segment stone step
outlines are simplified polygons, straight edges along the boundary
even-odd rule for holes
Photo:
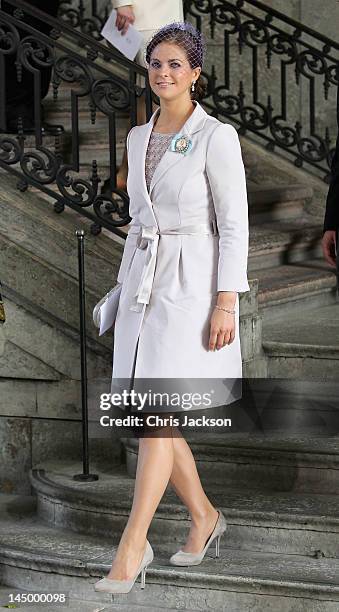
[[[109,45],[103,40],[101,42],[101,50],[104,52],[95,59],[95,65],[92,64],[91,69],[91,74],[94,79],[99,80],[108,78],[110,74],[114,75],[124,82],[126,87],[129,79],[129,68],[125,66],[120,60],[120,57],[114,57],[105,53],[104,47]],[[88,47],[83,45],[75,38],[71,28],[70,32],[63,31],[62,35],[59,40],[62,44],[72,51],[78,56],[88,57]],[[60,93],[68,88],[68,84],[65,80],[60,83],[59,90]],[[59,57],[64,55],[64,51],[57,49],[57,56]],[[79,87],[76,83],[75,89],[79,89]]]
[[[29,303],[50,314],[55,319],[70,326],[72,331],[79,329],[79,308],[78,285],[75,277],[63,273],[52,265],[22,249],[12,242],[6,239],[0,233],[0,260],[2,269],[6,261],[7,268],[2,277],[4,286],[4,295],[7,287],[15,287],[15,291],[20,295],[24,295]],[[107,289],[101,292],[92,290],[87,287],[86,292],[86,317],[88,337],[107,346],[111,343],[105,336],[99,339],[97,329],[93,326],[92,315],[93,309],[98,300],[109,288],[107,283]],[[40,291],[42,286],[50,288],[45,292]]]
[[[107,116],[102,113],[97,112],[94,125],[91,120],[90,110],[86,108],[83,108],[78,111],[78,124],[81,137],[88,131],[93,132],[97,130],[99,133],[103,133],[106,128],[106,134],[109,128],[109,124]],[[71,134],[72,122],[71,109],[70,105],[65,107],[55,106],[51,104],[48,109],[48,113],[45,120],[52,124],[62,125],[67,133]],[[117,127],[123,128],[126,120],[125,118],[117,120]]]
[[[287,226],[280,222],[274,222],[267,224],[258,224],[250,226],[249,267],[249,278],[258,279],[260,295],[259,302],[261,311],[267,310],[270,317],[273,310],[279,314],[286,312],[286,307],[293,309],[294,305],[299,306],[299,299],[308,307],[314,305],[332,303],[335,295],[335,275],[320,256],[321,248],[321,230],[319,225],[309,224],[305,225],[306,229],[300,229],[300,222],[289,222]],[[50,196],[33,187],[28,190],[32,194],[38,194],[41,200],[51,201]],[[91,173],[91,166],[83,166],[79,174],[80,178],[88,179]],[[103,234],[123,246],[124,241],[116,236],[111,232],[104,230]],[[109,174],[108,166],[99,166],[99,173],[103,181]],[[81,215],[68,209],[66,214],[77,218],[81,224],[86,222]],[[128,232],[128,225],[118,228],[126,233]],[[58,187],[52,185],[51,189],[58,193]],[[30,209],[25,208],[25,212]],[[65,211],[62,216],[66,215]]]
[[[4,269],[2,279],[4,291],[8,288],[25,297],[26,301],[66,324],[73,330],[79,328],[77,241],[75,235],[74,216],[65,213],[57,216],[49,206],[34,193],[27,191],[23,200],[15,187],[15,178],[9,175],[5,188],[0,188],[0,263]],[[79,220],[75,227],[87,231],[85,252],[86,302],[87,337],[103,346],[111,347],[111,337],[107,335],[100,338],[92,320],[92,311],[99,299],[115,284],[123,250],[123,238],[119,242],[105,235],[93,236],[88,233],[88,228],[83,221]],[[48,291],[41,291],[42,286],[50,287]],[[253,356],[249,350],[247,359]]]
[[[242,143],[242,152],[248,178],[249,210],[250,219],[251,223],[257,223],[298,217],[302,213],[306,201],[312,200],[313,189],[304,184],[290,184],[286,185],[268,184],[255,184],[250,178],[257,167],[259,162],[258,155],[246,145],[245,139],[241,139]],[[103,167],[108,158],[108,146],[106,117],[98,110],[95,125],[90,125],[90,110],[88,106],[88,100],[80,97],[79,104],[80,145],[81,150],[80,155],[82,164],[90,163],[94,157]],[[56,102],[51,99],[47,99],[45,104],[49,120],[56,123],[62,123],[67,131],[71,130],[70,99],[70,91],[63,87],[60,98]],[[119,113],[117,117],[117,157],[120,162],[129,126],[129,119],[126,113]],[[95,143],[95,149],[91,140]]]
[[[200,433],[193,437],[189,432],[186,436],[196,460],[201,477],[207,488],[212,485],[224,486],[225,492],[229,488],[237,490],[268,492],[280,491],[278,492],[337,494],[339,489],[339,445],[337,437],[311,434],[283,431],[279,434],[268,429],[265,433],[234,433],[222,434],[208,433],[204,436]],[[134,476],[137,462],[138,442],[133,437],[124,441],[128,474]],[[293,405],[290,410],[296,422],[305,416]],[[337,407],[335,412],[339,413],[339,403],[333,397],[328,400]],[[287,414],[286,418],[292,420],[291,414]]]
[[[78,140],[79,150],[79,162],[82,170],[83,166],[90,165],[94,159],[98,164],[109,167],[109,124],[107,119],[104,115],[99,114],[94,125],[91,124],[89,113],[79,112],[79,136]],[[62,159],[63,163],[71,163],[72,159],[72,148],[73,144],[72,131],[72,123],[70,111],[63,113],[56,111],[50,113],[49,122],[52,124],[58,124],[63,126],[65,131],[60,137],[59,142],[59,148],[62,155]],[[117,163],[121,162],[122,157],[125,147],[125,143],[128,130],[127,124],[123,123],[118,119],[116,126],[116,143],[115,152],[117,159]],[[48,146],[47,142],[51,142],[50,148],[54,150],[55,142],[50,135],[43,138],[43,145]],[[35,148],[35,143],[34,139],[31,135],[26,141],[25,149]]]
[[[221,553],[218,559],[213,559],[213,549],[209,550],[202,564],[188,568],[170,566],[168,559],[169,552],[150,538],[155,554],[155,559],[147,570],[146,588],[141,591],[139,578],[129,595],[112,596],[93,592],[93,584],[101,577],[108,573],[114,553],[111,541],[116,543],[120,533],[110,534],[112,541],[88,534],[84,535],[72,533],[68,530],[57,530],[43,524],[34,514],[34,502],[26,498],[3,496],[2,501],[2,518],[0,530],[0,553],[1,581],[3,585],[33,591],[66,592],[71,599],[81,599],[114,606],[127,603],[131,606],[144,606],[168,609],[202,610],[213,610],[240,612],[251,609],[255,612],[273,609],[277,612],[289,612],[292,608],[301,612],[320,612],[326,605],[326,612],[337,612],[339,597],[339,559],[322,557],[320,550],[314,558],[298,554],[281,554],[256,551],[238,551],[221,539]],[[168,541],[171,554],[178,548],[168,531]]]
[[[50,118],[50,113],[54,113],[54,110],[61,111],[69,113],[71,108],[71,97],[72,85],[64,82],[58,87],[58,93],[56,101],[53,98],[53,90],[51,86],[49,91],[43,102],[45,114]],[[81,112],[90,112],[90,96],[84,96],[78,97],[78,110]],[[118,118],[123,120],[128,118],[129,114],[128,110],[121,109],[117,109],[115,113]],[[104,115],[99,108],[96,108],[96,114]],[[76,86],[73,90],[77,91]]]
[[[279,184],[274,183],[270,184],[262,182],[258,185],[251,177],[259,162],[259,155],[251,146],[247,146],[247,141],[242,138],[243,157],[248,177],[249,209],[251,223],[261,223],[298,217],[302,212],[306,202],[312,200],[313,190],[306,184],[293,183]],[[96,123],[92,125],[90,121],[90,111],[87,98],[79,98],[80,151],[81,171],[84,172],[88,164],[90,174],[92,160],[96,159],[99,165],[99,175],[108,176],[108,158],[107,117],[99,111],[97,112]],[[70,91],[65,83],[61,89],[59,99],[54,102],[50,93],[45,103],[49,121],[63,124],[67,133],[61,138],[64,160],[70,161],[72,141],[70,132],[71,126],[70,99]],[[129,128],[127,113],[117,113],[117,164],[120,163],[125,144],[125,138]]]
[[[269,377],[306,378],[316,380],[338,380],[339,356],[339,312],[338,301],[333,304],[322,306],[305,311],[297,313],[292,317],[283,317],[271,323],[265,323],[263,331],[263,348],[269,360]]]
[[[42,604],[38,602],[44,601],[43,596],[47,602],[49,597],[46,592],[40,591],[29,591],[16,588],[14,589],[10,587],[0,587],[0,607],[7,608],[19,608],[21,612],[41,612]],[[98,603],[77,599],[67,599],[64,604],[73,612],[98,612],[104,610],[104,606],[98,606]],[[53,605],[53,603],[49,603],[48,608],[49,612],[56,612],[60,611],[60,604]],[[38,603],[27,603],[27,605],[21,602],[34,602],[34,601]]]
[[[67,222],[72,224],[73,228],[83,227],[88,234],[92,225],[92,221],[87,220],[82,214],[73,209],[66,206],[65,209],[57,215],[63,218],[67,218]],[[45,201],[48,205],[51,212],[52,211],[55,200],[52,195],[43,192],[39,189],[33,186],[29,188],[29,192],[33,194],[37,194],[39,202],[46,206]],[[121,258],[125,242],[125,238],[122,238],[104,227],[102,227],[100,234],[110,240],[121,246],[121,255],[118,257]],[[88,167],[84,170],[79,172],[78,176],[83,179],[88,180],[90,175],[90,168]],[[61,194],[56,184],[49,186],[49,189],[54,193]],[[119,226],[119,231],[121,231],[127,236],[129,225]],[[103,172],[99,188],[100,193],[101,185],[109,173],[107,170],[107,174]],[[94,214],[92,206],[88,207],[88,211]],[[119,266],[120,259],[118,259],[118,264]]]
[[[301,307],[307,309],[334,303],[336,299],[336,275],[329,267],[322,257],[299,263],[283,264],[277,267],[266,268],[250,272],[249,277],[258,279],[258,302],[263,321],[276,319],[284,315],[292,315],[299,312]]]
[[[290,185],[300,184],[312,189],[313,193],[312,198],[305,199],[305,208],[304,213],[311,215],[322,227],[325,209],[325,205],[328,189],[328,184],[319,177],[303,168],[298,168],[289,160],[263,147],[262,142],[257,139],[255,135],[250,135],[242,138],[242,150],[257,156],[259,161],[254,171],[248,175],[248,180],[260,186],[268,183],[284,189]]]
[[[52,119],[54,113],[58,113],[60,118],[63,113],[66,121],[69,121],[71,98],[71,89],[68,83],[62,82],[58,89],[58,96],[57,100],[53,100],[53,92],[51,88],[44,101],[44,107],[47,118],[48,114],[48,120]],[[248,142],[246,138],[240,137],[243,158],[246,169],[250,176],[256,169],[260,162],[258,154],[253,148],[248,146]],[[129,121],[129,112],[125,110],[116,109],[115,114],[118,123],[118,127],[122,129],[127,133]],[[78,98],[78,106],[80,113],[89,114],[89,98],[85,96]],[[119,75],[119,66],[111,63],[112,72]],[[102,118],[103,114],[97,109],[96,113],[98,117]],[[202,101],[202,106],[209,114],[209,110]],[[120,69],[120,75],[123,79],[124,74]],[[101,137],[105,134],[103,133]]]
[[[250,230],[249,269],[251,272],[307,260],[307,262],[314,258],[320,258],[322,254],[321,244],[322,232],[322,228],[319,224],[315,224],[314,220],[309,216],[304,215],[302,218],[292,220],[269,222],[253,225]]]
[[[249,359],[243,359],[243,377],[252,378],[267,378],[267,361],[265,356],[260,356],[256,355],[255,358]],[[261,340],[260,343],[260,352],[262,352],[261,345]]]
[[[95,159],[99,167],[108,168],[109,160],[109,146],[108,125],[103,129],[105,130],[94,129],[88,126],[85,134],[83,131],[80,135],[79,143],[80,149],[80,162],[81,166],[91,165],[93,159]],[[115,152],[118,166],[121,162],[126,142],[127,129],[121,128],[118,124],[116,132],[116,147]]]
[[[67,598],[65,604],[70,612],[111,612],[115,611],[120,612],[158,612],[162,610],[174,611],[178,608],[167,607],[165,608],[156,606],[156,607],[145,605],[135,605],[126,603],[116,604],[99,603],[98,601],[84,600],[83,599]],[[41,612],[42,603],[29,603],[26,605],[20,601],[39,602],[43,593],[47,596],[46,590],[23,590],[16,587],[15,590],[11,587],[0,587],[0,607],[8,608],[11,607],[19,608],[21,612]],[[48,612],[60,612],[61,605],[57,603],[56,605],[48,604]],[[189,612],[195,612],[191,608]],[[8,605],[12,603],[12,606]]]
[[[79,176],[89,177],[92,173],[92,164],[95,160],[99,169],[99,173],[101,168],[105,178],[107,178],[109,171],[109,150],[108,127],[104,125],[99,129],[88,124],[84,120],[79,137],[79,159],[80,169],[78,173],[73,172]],[[63,164],[72,164],[72,137],[71,126],[66,124],[64,121],[56,119],[50,122],[54,124],[62,123],[66,131],[60,136],[58,146],[58,152],[61,156]],[[125,146],[126,131],[118,128],[115,153],[117,167],[121,162]],[[42,145],[54,154],[56,153],[55,137],[48,135],[44,135],[42,139]],[[25,142],[25,153],[28,154],[32,151],[37,153],[35,138],[33,135],[27,135]],[[11,166],[21,172],[20,163]],[[106,136],[99,139],[100,132],[105,132]],[[56,183],[51,183],[52,188]]]
[[[271,184],[257,185],[248,181],[248,188],[249,218],[250,223],[258,223],[298,218],[302,214],[304,207],[306,201],[312,199],[313,193],[312,189],[301,184],[291,184],[287,186]]]
[[[59,380],[60,377],[56,371],[37,358],[30,352],[26,351],[9,340],[4,344],[4,350],[0,356],[0,370],[2,378],[16,378],[34,380]]]
[[[242,158],[244,163],[246,174],[248,186],[253,184],[251,178],[255,173],[259,163],[260,165],[260,159],[257,153],[247,147],[247,139],[240,137],[241,148],[242,154]],[[205,108],[206,111],[209,112],[209,110]]]
[[[267,201],[268,194],[272,194],[273,207],[280,201],[279,207],[283,208],[283,219],[289,215],[293,217],[302,209],[304,201],[304,194],[310,191],[296,184],[297,193],[293,196],[289,189],[269,187],[260,189],[249,181],[248,188],[249,194],[249,203],[255,210],[251,212],[251,220],[256,221],[276,219],[281,219],[276,208],[270,212],[270,207]],[[97,113],[95,123],[91,124],[90,111],[85,108],[78,112],[79,122],[79,132],[80,162],[82,166],[89,163],[94,159],[103,166],[108,166],[109,151],[108,146],[109,141],[108,136],[109,125],[107,117],[101,113]],[[65,132],[60,140],[62,144],[63,163],[70,163],[72,148],[72,121],[70,107],[63,108],[51,103],[48,112],[48,123],[63,125]],[[126,137],[130,127],[130,122],[128,116],[118,116],[116,122],[116,155],[119,164],[125,147]],[[251,176],[258,160],[244,150],[243,158],[247,176]],[[287,194],[286,203],[281,194]],[[54,147],[54,139],[50,139],[53,147]],[[260,209],[256,216],[256,208]]]
[[[43,103],[46,121],[53,123],[63,124],[68,130],[72,123],[71,110],[71,95],[72,91],[77,92],[78,90],[77,86],[73,84],[69,84],[63,81],[58,89],[57,99],[53,99],[53,90],[52,85]],[[87,126],[87,129],[91,128],[106,127],[106,133],[107,135],[108,118],[97,106],[94,117],[91,112],[90,103],[92,98],[87,95],[77,97],[79,124],[80,129]],[[115,114],[116,122],[116,127],[125,129],[129,118],[129,113],[128,109],[116,109]],[[109,67],[112,74],[119,72],[119,66],[111,62]],[[98,79],[106,78],[104,74],[97,72]],[[128,73],[124,71],[119,75],[128,78]],[[95,123],[92,123],[92,117],[95,118]]]
[[[206,482],[205,486],[209,497],[214,505],[222,509],[228,523],[227,546],[238,551],[245,551],[315,556],[320,549],[326,557],[339,558],[339,496],[329,494],[309,494],[290,492],[237,490],[220,484]],[[104,467],[93,462],[92,470],[99,475],[99,480],[93,483],[75,483],[73,477],[80,466],[72,462],[49,461],[38,464],[31,474],[31,483],[38,499],[38,517],[58,530],[67,528],[74,532],[103,536],[120,533],[127,519],[133,495],[134,479],[126,474],[124,466]],[[179,546],[184,540],[189,526],[188,515],[172,489],[168,488],[157,510],[149,532],[150,540],[167,549],[171,546]]]
[[[79,105],[79,141],[81,152],[81,163],[87,163],[94,158],[103,165],[108,157],[108,118],[97,110],[95,124],[92,124],[88,100],[82,99]],[[258,221],[280,218],[276,207],[273,215],[269,213],[267,198],[271,193],[273,204],[282,203],[286,210],[283,214],[283,218],[296,212],[303,206],[304,198],[309,196],[310,191],[296,184],[297,194],[293,195],[290,190],[282,188],[275,188],[271,186],[260,188],[249,180],[248,189],[250,194],[249,201],[255,209],[260,207],[258,214]],[[50,123],[63,125],[65,132],[61,139],[67,143],[67,147],[64,146],[64,156],[71,150],[71,135],[72,121],[70,111],[70,102],[66,99],[55,102],[48,98],[44,104],[46,112],[46,118]],[[120,162],[125,145],[126,136],[130,128],[129,114],[117,111],[116,118],[117,147],[116,152],[117,158]],[[251,175],[259,162],[258,157],[244,147],[242,155],[247,175]],[[251,219],[256,220],[255,210]],[[93,149],[93,142],[96,147]],[[281,193],[286,197],[282,198]]]
[[[37,463],[59,456],[65,461],[81,461],[83,455],[81,388],[79,381],[69,380],[54,381],[0,378],[0,443],[1,453],[0,492],[28,494],[32,492],[29,477],[29,470]],[[107,466],[121,465],[121,446],[119,441],[114,440],[108,435],[106,439],[91,425],[89,431],[89,444],[90,454],[95,456],[97,463]],[[81,465],[79,474],[83,471]]]
[[[48,114],[48,118],[50,118],[50,114],[55,110],[59,111],[70,112],[71,108],[72,90],[76,93],[79,91],[76,85],[63,81],[58,88],[57,98],[54,100],[53,93],[53,86],[51,85],[48,93],[43,102],[45,114]],[[78,96],[77,101],[78,107],[78,111],[83,112],[91,112],[90,104],[91,100],[91,96],[88,95]],[[115,112],[115,116],[120,119],[127,119],[129,116],[129,109],[121,109],[117,108]],[[96,114],[98,115],[107,116],[100,109],[99,107],[96,107]]]
[[[70,255],[74,253],[74,236],[75,232],[74,219],[65,213],[60,215],[54,214],[44,201],[37,197],[36,191],[33,195],[30,188],[26,191],[23,199],[16,187],[17,179],[12,175],[0,171],[2,177],[6,177],[6,187],[3,186],[5,181],[0,182],[1,219],[4,219],[0,228],[6,228],[11,235],[11,239],[16,240],[33,251],[33,247],[29,242],[29,236],[33,242],[34,233],[31,226],[33,218],[35,222],[34,230],[37,231],[37,219],[48,236],[48,232],[52,232],[51,239],[57,241],[54,247],[58,250],[54,255],[54,264],[67,272],[74,271],[70,262]],[[93,259],[97,256],[100,260],[121,257],[122,251],[120,244],[124,244],[119,237],[114,244],[101,235],[95,237],[87,233],[86,242],[86,249],[92,262],[91,266],[86,273],[86,278],[90,284],[96,286],[99,278],[103,279],[108,263],[98,268]],[[5,208],[9,211],[12,207],[16,223],[21,223],[19,231],[15,232],[15,228],[10,225],[5,226],[5,220],[9,224],[10,220]],[[47,238],[44,239],[43,249],[39,244],[42,237],[39,233],[39,242],[34,248],[40,249],[39,254],[43,253],[46,257],[52,258],[46,243]],[[83,216],[79,216],[79,221],[83,219],[83,226],[80,225],[79,229],[89,230],[85,224],[86,220]],[[25,231],[22,226],[25,221],[29,225]],[[108,269],[107,275],[111,278],[112,270]],[[27,215],[27,219],[23,219],[23,214]],[[91,270],[95,264],[95,273]],[[62,254],[66,255],[63,261]],[[68,208],[64,210],[71,211]],[[115,265],[118,267],[119,262]]]
[[[48,122],[53,118],[55,113],[60,116],[63,115],[68,120],[72,119],[69,117],[71,110],[71,89],[66,89],[62,90],[60,88],[57,100],[54,100],[50,91],[48,95],[43,102],[45,117]],[[78,98],[78,113],[81,115],[87,115],[91,120],[91,109],[89,105],[90,100],[89,96]],[[115,117],[119,126],[125,128],[125,124],[129,121],[129,111],[117,109],[115,112]],[[107,123],[107,116],[97,107],[95,115],[96,120],[104,118]]]
[[[306,200],[312,199],[312,189],[299,184],[280,186],[265,184],[259,186],[249,180],[248,185],[249,217],[251,224],[290,219],[294,219],[302,214]],[[91,163],[95,159],[98,165],[99,176],[106,179],[109,174],[109,155],[108,128],[107,119],[99,113],[95,124],[91,125],[88,113],[82,110],[79,114],[79,156],[81,167],[79,174],[89,176],[91,172]],[[72,153],[71,119],[69,109],[64,111],[50,111],[49,118],[50,122],[62,124],[66,131],[60,140],[64,163],[71,163]],[[126,138],[129,128],[128,119],[117,120],[117,143],[116,147],[117,165],[121,163],[122,156],[124,151]],[[246,168],[254,163],[251,154],[244,153],[243,157]],[[35,143],[31,137],[33,149]]]
[[[79,307],[78,282],[76,276],[77,266],[75,236],[69,236],[68,242],[65,234],[48,231],[38,223],[34,228],[34,220],[18,212],[15,227],[12,219],[13,229],[10,233],[11,241],[5,237],[7,229],[0,230],[0,264],[4,271],[2,277],[5,297],[8,289],[15,287],[15,293],[24,297],[29,306],[43,312],[44,317],[48,316],[60,326],[66,325],[72,334],[79,329]],[[86,315],[87,338],[99,346],[111,348],[111,335],[107,334],[99,338],[98,331],[93,324],[92,315],[95,304],[114,284],[120,259],[114,259],[114,251],[117,252],[119,245],[102,236],[111,245],[111,254],[106,258],[104,252],[99,252],[102,237],[86,237],[90,245],[86,249]],[[253,327],[259,323],[258,317],[246,317],[242,321],[242,333],[246,332],[249,325]],[[253,355],[252,338],[251,338],[245,353],[247,359],[251,359]],[[53,234],[54,238],[53,250],[47,248]],[[96,244],[98,250],[92,247],[96,238],[100,238]],[[36,241],[37,234],[41,235],[41,242]],[[48,291],[41,291],[41,286],[48,287]],[[60,250],[56,258],[58,239]],[[30,224],[33,234],[27,231]],[[61,252],[63,242],[65,251]],[[61,269],[61,265],[65,266],[66,270]],[[5,208],[7,215],[11,212]],[[257,334],[261,333],[258,326]],[[21,234],[20,223],[23,229]]]
[[[79,157],[80,169],[82,173],[88,166],[91,170],[91,165],[94,159],[98,166],[109,169],[109,138],[108,134],[109,130],[108,124],[100,126],[92,126],[84,120],[80,126],[79,143]],[[62,123],[67,131],[64,136],[63,153],[63,163],[72,163],[72,139],[71,126],[67,126],[65,122]],[[120,165],[125,147],[127,131],[117,126],[116,145],[115,150],[116,160],[116,164]]]
[[[5,187],[0,188],[0,239],[1,243],[0,254],[3,284],[25,298],[29,303],[34,304],[54,317],[77,330],[79,326],[77,241],[75,235],[74,218],[65,214],[58,216],[44,202],[39,200],[36,195],[27,191],[23,200],[15,187],[15,179],[9,175]],[[103,235],[97,236],[90,235],[85,224],[78,221],[77,228],[86,230],[85,262],[87,327],[88,335],[98,342],[98,335],[92,321],[92,311],[95,304],[114,284],[117,274],[123,249],[121,245]],[[100,344],[109,346],[111,341],[103,336],[100,340]],[[50,289],[42,291],[43,286]]]
[[[59,380],[65,377],[75,380],[80,380],[80,335],[64,325],[59,324],[45,312],[37,312],[36,308],[30,307],[25,301],[5,288],[3,295],[6,311],[6,322],[4,326],[6,337],[4,352],[0,357],[0,369],[2,377],[11,378],[25,378],[37,380]],[[111,375],[111,351],[95,343],[88,341],[87,370],[89,380]]]
[[[97,164],[97,173],[99,180],[98,194],[99,192],[100,194],[104,181],[110,177],[110,169],[108,161],[108,156],[103,161]],[[71,171],[70,170],[69,174],[72,178],[81,179],[86,181],[90,181],[93,173],[93,167],[91,162],[86,163],[82,164],[79,172]],[[44,199],[50,199],[51,196],[42,192],[39,188],[31,185],[28,189],[34,193],[38,193],[40,197]],[[60,194],[60,190],[55,182],[48,187],[52,192]],[[93,215],[93,207],[89,205],[88,209]],[[85,222],[84,216],[80,216],[78,217]],[[68,192],[73,195],[71,188]],[[69,207],[68,210],[72,210]]]
[[[283,265],[287,266],[301,261],[307,258],[308,263],[315,258],[320,258],[321,252],[321,243],[322,231],[319,225],[315,225],[313,221],[308,218],[291,221],[278,221],[253,225],[250,228],[249,269],[252,278],[260,277],[260,273],[267,268],[271,269]],[[89,166],[84,166],[82,170],[82,175],[88,177],[91,171]],[[17,206],[15,195],[17,195],[15,188],[15,183],[12,178],[12,193],[15,206]],[[103,177],[108,176],[108,170],[105,171],[105,167],[101,167]],[[29,206],[23,210],[29,211]],[[29,192],[25,195],[29,197]],[[53,224],[57,228],[58,224]],[[278,278],[278,272],[275,277]]]

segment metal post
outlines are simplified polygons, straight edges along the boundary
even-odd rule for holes
[[[79,303],[80,325],[80,338],[81,360],[81,387],[82,409],[82,425],[83,447],[83,474],[74,475],[72,479],[79,481],[94,481],[98,480],[98,474],[89,474],[89,453],[88,430],[88,404],[87,381],[87,367],[86,344],[86,331],[85,308],[85,284],[84,261],[84,242],[85,232],[77,229],[76,234],[78,241],[78,264],[79,286]]]
[[[338,302],[339,300],[339,228],[336,229],[335,242],[335,246],[336,266],[336,278],[337,282],[336,291],[336,298]]]

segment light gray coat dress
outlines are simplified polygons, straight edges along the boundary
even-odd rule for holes
[[[167,149],[156,169],[148,193],[145,177],[145,157],[157,110],[146,125],[132,127],[127,140],[129,173],[127,183],[132,221],[126,241],[117,281],[123,284],[114,332],[114,342],[112,382],[117,383],[119,379],[156,378],[242,378],[242,363],[239,333],[239,298],[236,299],[236,331],[234,341],[220,350],[208,351],[210,321],[218,291],[249,292],[247,276],[248,240],[248,211],[245,175],[238,135],[233,126],[222,123],[206,113],[199,103],[195,102],[195,109],[181,130],[192,142],[192,149],[185,154]]]

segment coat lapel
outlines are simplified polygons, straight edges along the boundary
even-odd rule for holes
[[[156,115],[160,109],[157,109],[145,127],[143,149],[143,153],[141,157],[142,169],[143,190],[146,194],[147,201],[153,212],[151,197],[152,197],[152,191],[163,175],[171,168],[182,160],[181,154],[168,149],[163,156],[155,170],[150,186],[150,190],[148,194],[145,176],[145,166],[146,154]],[[191,138],[192,138],[193,134],[202,129],[208,116],[208,115],[200,105],[198,102],[195,102],[196,107],[192,114],[188,119],[180,131],[180,133],[184,134]]]
[[[140,183],[142,187],[142,192],[147,203],[150,209],[155,225],[157,224],[155,218],[152,204],[149,193],[147,187],[145,174],[145,170],[146,154],[156,114],[158,113],[159,109],[157,109],[150,118],[149,122],[142,126],[143,130],[140,134],[140,147],[141,151],[140,160]]]

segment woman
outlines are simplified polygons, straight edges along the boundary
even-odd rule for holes
[[[146,55],[151,89],[160,97],[160,107],[146,125],[133,127],[128,136],[128,188],[132,220],[118,276],[122,288],[115,326],[112,389],[120,386],[121,381],[153,378],[186,380],[214,377],[241,378],[238,292],[247,292],[248,216],[245,175],[236,129],[209,116],[193,98],[200,93],[200,78],[204,50],[200,33],[188,23],[178,22],[164,27],[147,44]],[[216,540],[216,556],[219,552],[219,540],[227,525],[222,513],[212,506],[202,487],[191,450],[179,431],[170,424],[140,436],[135,488],[132,509],[109,574],[95,585],[96,590],[118,593],[129,592],[141,571],[144,586],[146,568],[153,559],[152,549],[146,538],[151,521],[169,481],[190,512],[191,526],[185,546],[170,559],[173,565],[195,565],[201,562],[210,544]],[[224,403],[234,401],[229,396]]]

